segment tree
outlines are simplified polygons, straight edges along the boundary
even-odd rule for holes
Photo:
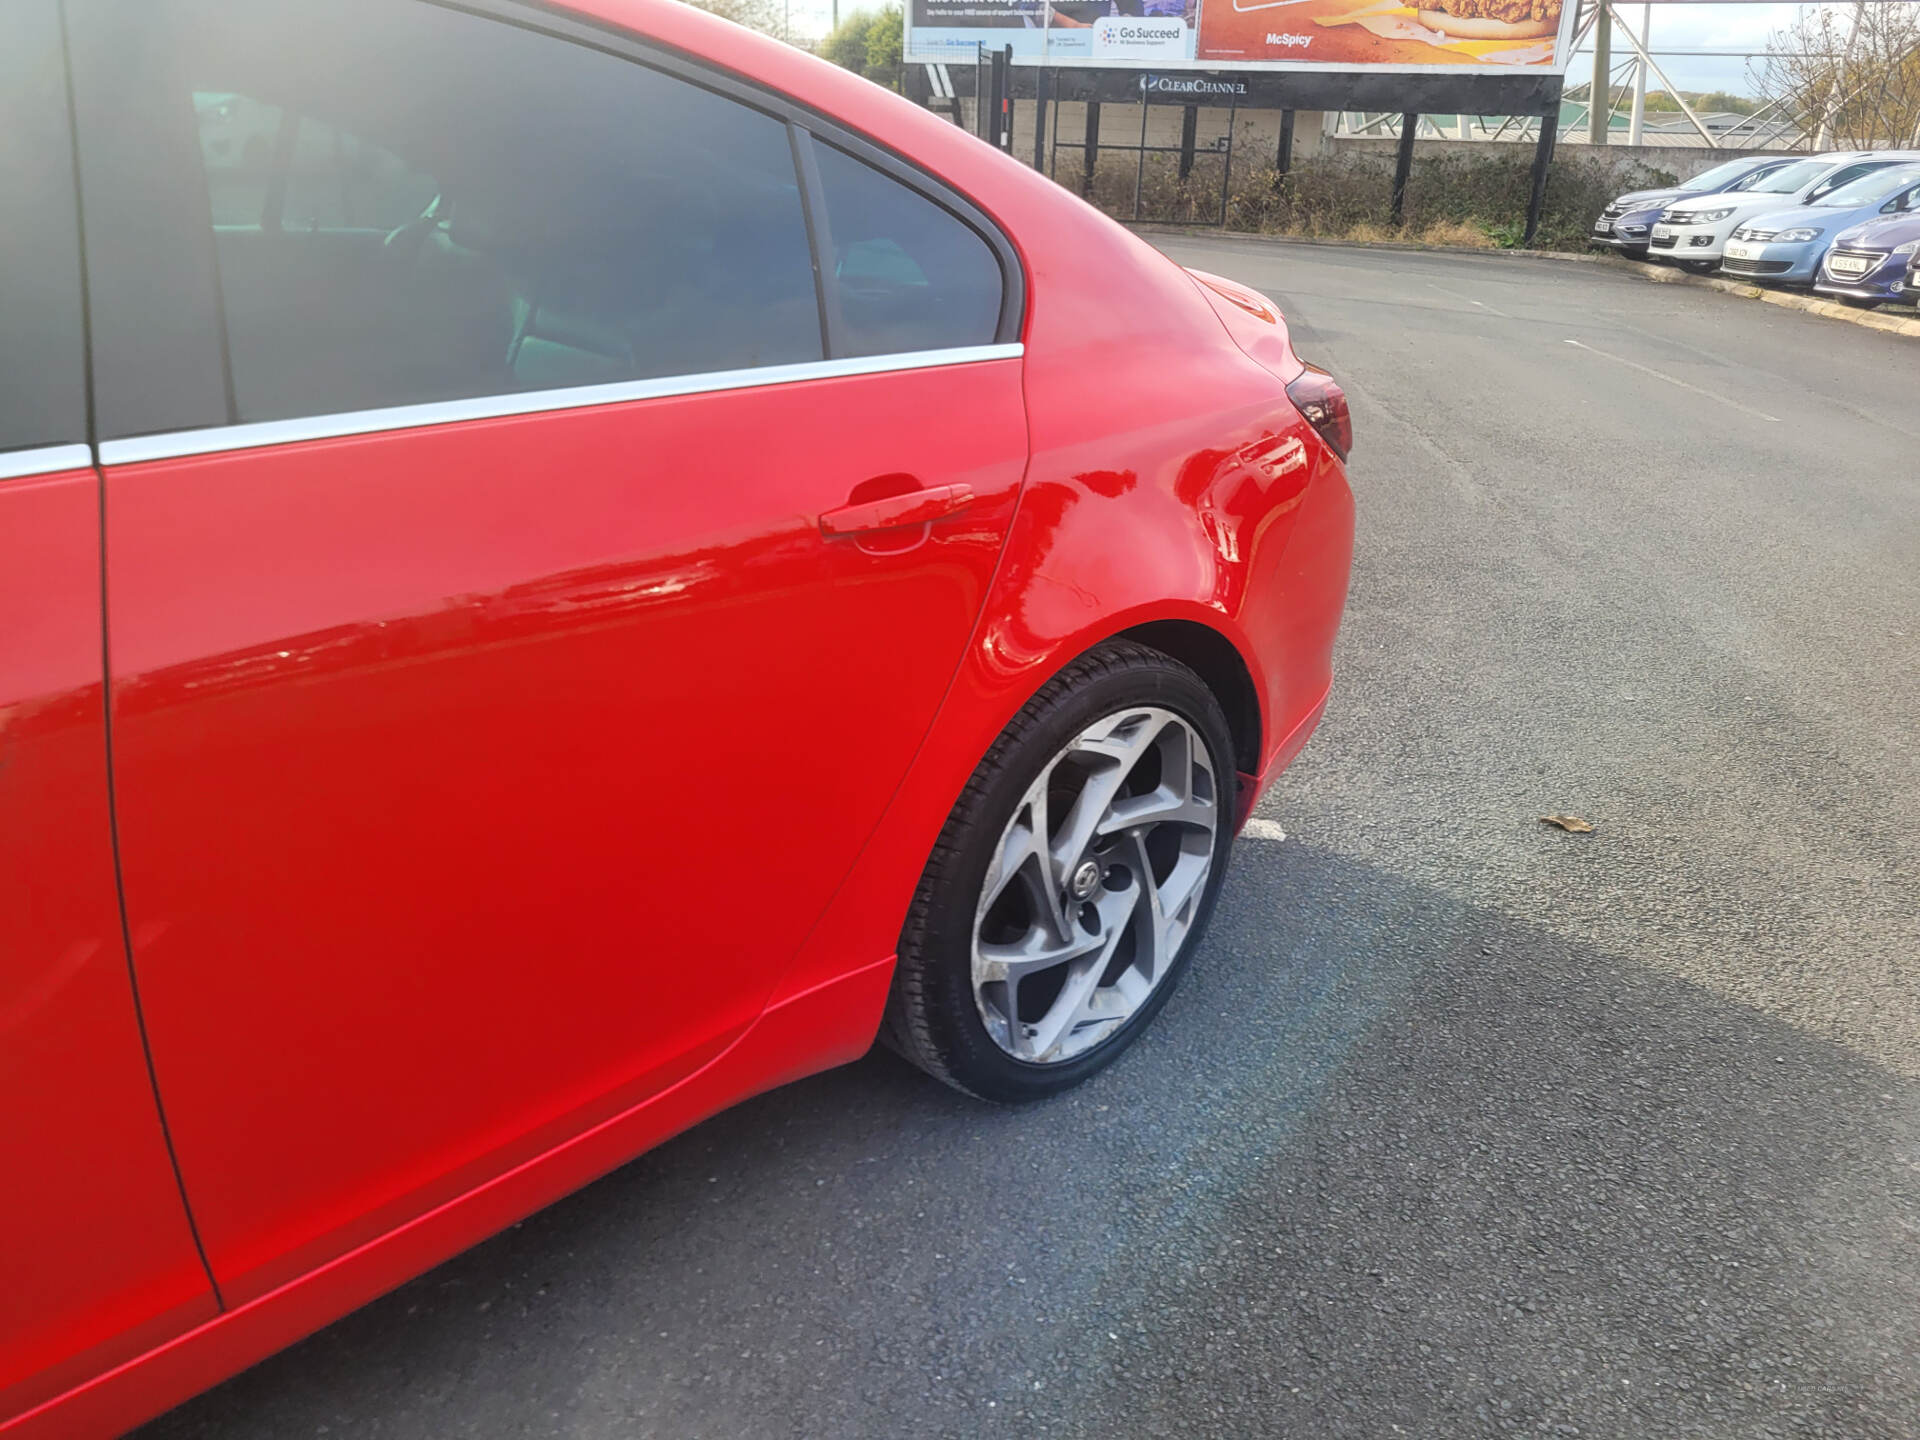
[[[1754,100],[1722,91],[1708,92],[1689,92],[1681,91],[1682,95],[1696,112],[1715,112],[1745,115],[1753,113],[1759,106]],[[1657,89],[1648,91],[1645,102],[1645,110],[1649,113],[1681,113],[1680,103],[1675,97],[1664,90]]]
[[[823,58],[890,88],[897,86],[902,64],[904,15],[900,7],[891,5],[876,12],[857,12],[846,17],[821,43],[818,52]]]
[[[1794,21],[1774,34],[1753,78],[1763,99],[1779,105],[1817,144],[1856,149],[1908,145],[1920,134],[1920,5],[1860,3],[1844,10],[1821,7],[1802,10]]]
[[[822,40],[817,52],[822,58],[858,74],[864,74],[874,17],[870,12],[861,11],[846,15]]]
[[[899,6],[889,5],[878,12],[868,33],[865,75],[869,78],[890,87],[897,85],[903,57],[904,13]]]

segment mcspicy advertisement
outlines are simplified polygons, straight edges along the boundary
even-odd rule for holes
[[[1429,70],[1458,66],[1565,70],[1572,8],[1563,0],[1050,0],[910,0],[908,48],[910,59],[972,60],[980,50],[1012,45],[1017,63],[1063,65],[1220,66],[1255,69],[1311,68]]]

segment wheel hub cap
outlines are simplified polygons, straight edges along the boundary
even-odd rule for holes
[[[988,869],[976,911],[972,961],[975,1001],[988,1035],[1007,1053],[1027,1063],[1054,1064],[1074,1059],[1115,1034],[1165,980],[1193,927],[1206,891],[1220,820],[1214,762],[1200,733],[1183,717],[1157,706],[1122,709],[1088,726],[1048,761],[1014,810]]]

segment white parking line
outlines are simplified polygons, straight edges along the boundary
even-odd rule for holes
[[[1510,314],[1484,302],[1438,284],[1428,281],[1428,287],[1439,293],[1478,307],[1499,318],[1514,318]]]
[[[1771,423],[1780,423],[1779,418],[1754,409],[1738,401],[1701,388],[1652,367],[1597,349],[1578,340],[1567,338],[1564,343],[1613,361],[1659,379],[1674,386],[1716,401],[1742,412]]]

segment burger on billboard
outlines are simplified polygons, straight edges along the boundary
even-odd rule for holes
[[[1423,7],[1417,13],[1418,22],[1442,33],[1460,38],[1516,40],[1548,37],[1557,34],[1563,0],[1435,0],[1431,8]]]
[[[1324,65],[1356,68],[1433,69],[1458,66],[1503,67],[1534,66],[1565,69],[1558,42],[1564,21],[1570,18],[1563,0],[1201,0],[1196,57],[1201,61]]]

